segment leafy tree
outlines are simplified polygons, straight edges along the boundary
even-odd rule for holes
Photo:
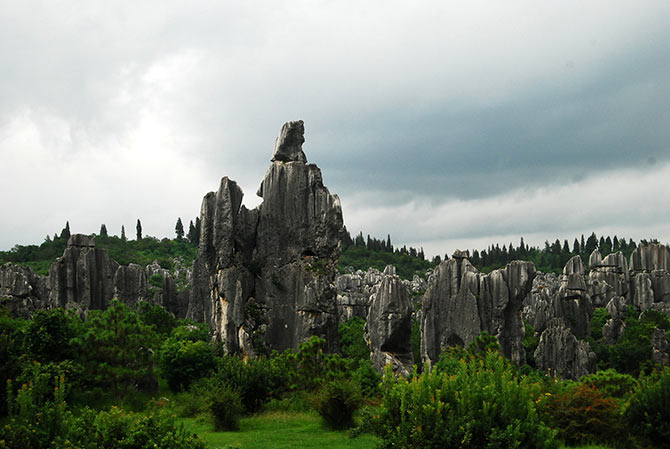
[[[78,340],[83,330],[81,320],[75,313],[67,312],[61,308],[45,310],[38,310],[33,316],[32,320],[28,321],[24,329],[23,343],[24,347],[24,353],[32,360],[36,360],[43,363],[61,361],[76,358],[79,351]]]
[[[178,340],[174,338],[169,338],[163,344],[160,351],[160,367],[162,372],[166,379],[171,390],[176,391],[186,390],[194,381],[207,375],[215,366],[214,352],[212,347],[208,342],[200,341]]]
[[[139,219],[137,219],[136,228],[136,240],[138,241],[142,240],[142,227],[141,223]]]

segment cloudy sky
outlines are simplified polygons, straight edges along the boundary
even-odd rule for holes
[[[42,2],[4,0],[0,9],[0,249],[41,242],[69,222],[73,232],[94,233],[105,223],[111,234],[118,234],[123,224],[131,237],[138,217],[147,235],[172,237],[177,216],[187,223],[199,213],[201,199],[225,174],[242,185],[247,206],[259,204],[255,192],[268,165],[275,138],[284,121],[305,120],[307,158],[322,169],[326,186],[341,197],[346,225],[352,231],[381,237],[390,233],[395,244],[421,246],[431,255],[523,239],[534,244],[595,233],[670,241],[670,3],[666,1],[422,1],[294,1],[204,2],[182,1],[72,1]]]

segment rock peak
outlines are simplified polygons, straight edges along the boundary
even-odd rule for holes
[[[304,122],[301,120],[288,122],[283,125],[279,135],[276,140],[273,154],[272,161],[293,162],[291,161],[306,163],[307,159],[302,149],[302,145],[305,141],[304,136]]]

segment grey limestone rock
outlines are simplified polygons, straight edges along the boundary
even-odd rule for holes
[[[198,255],[193,267],[193,286],[186,316],[210,323],[217,339],[223,341],[225,350],[251,355],[250,341],[255,342],[264,350],[293,348],[313,334],[326,337],[330,351],[337,348],[338,313],[335,280],[343,223],[339,197],[331,194],[323,184],[320,170],[315,164],[307,164],[301,148],[304,138],[302,121],[285,123],[276,142],[272,163],[265,175],[258,192],[264,201],[256,208],[249,211],[242,203],[242,191],[233,180],[223,178],[219,190],[205,195],[201,210],[201,237]]]
[[[668,353],[670,349],[670,345],[667,339],[666,333],[663,329],[655,328],[652,335],[651,339],[652,347],[652,359],[657,363],[662,366],[667,366],[670,362],[670,356]]]
[[[138,301],[147,300],[149,296],[147,289],[147,277],[143,268],[136,264],[130,264],[127,266],[119,266],[114,275],[114,296],[122,302],[130,306],[135,306]]]
[[[301,120],[284,123],[279,135],[276,140],[272,158],[272,162],[278,161],[283,162],[297,162],[306,163],[307,159],[302,149],[302,145],[305,141],[304,136],[304,122]]]
[[[49,307],[47,284],[47,278],[36,274],[32,268],[9,263],[0,267],[0,307],[7,307],[12,316],[29,319],[33,312],[37,310]]]
[[[408,376],[414,362],[410,342],[412,319],[412,305],[410,293],[405,284],[395,273],[394,267],[387,265],[384,276],[376,291],[372,296],[370,308],[366,325],[366,339],[370,347],[373,366],[381,372],[386,364],[391,364],[394,371],[404,376]]]
[[[485,275],[481,274],[471,265],[464,252],[456,252],[452,258],[441,263],[435,270],[429,281],[429,286],[423,298],[421,352],[424,363],[433,364],[437,361],[442,350],[451,346],[464,346],[470,343],[480,334],[485,331],[498,338],[502,353],[519,365],[526,359],[522,343],[524,332],[521,311],[524,299],[531,290],[536,271],[534,265],[529,262],[513,261],[504,268]]]
[[[534,355],[538,370],[547,372],[549,376],[575,380],[594,371],[595,367],[596,356],[585,341],[579,341],[561,318],[555,318],[548,323],[547,327],[541,335],[539,343]]]
[[[93,239],[82,235],[76,234],[71,236],[62,257],[60,257],[51,265],[49,275],[50,304],[54,307],[74,308],[83,314],[92,309],[103,309],[107,307],[114,295],[114,276],[119,264],[110,259],[106,251],[95,247]]]
[[[590,290],[591,298],[594,306],[601,307],[607,304],[612,298],[620,296],[627,296],[630,282],[629,272],[626,260],[622,252],[613,253],[602,259],[598,251],[595,249],[591,256],[591,260],[590,264],[591,270],[589,274]]]
[[[670,249],[664,245],[660,244],[641,244],[632,252],[630,259],[630,270],[634,272],[639,272],[641,271],[650,272],[654,270],[659,270],[670,271]]]
[[[593,309],[589,292],[589,284],[585,275],[585,268],[580,257],[576,256],[568,261],[564,268],[563,273],[559,278],[551,274],[547,275],[543,274],[537,277],[530,294],[524,301],[524,318],[529,320],[535,331],[539,335],[544,331],[549,321],[558,318],[564,319],[576,336],[581,338],[589,336],[590,330],[590,320]]]

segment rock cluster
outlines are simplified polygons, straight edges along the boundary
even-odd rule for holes
[[[331,194],[323,184],[320,170],[316,165],[307,163],[302,149],[304,126],[302,121],[285,123],[276,142],[271,164],[257,193],[264,200],[257,208],[249,210],[242,204],[243,192],[235,182],[224,176],[217,192],[211,192],[204,197],[201,210],[201,235],[198,255],[193,267],[193,285],[187,313],[188,317],[210,323],[216,338],[223,342],[225,351],[253,356],[258,350],[297,348],[298,344],[313,335],[326,337],[330,351],[337,349],[337,295],[335,286],[336,264],[340,254],[340,237],[344,231],[339,197]]]
[[[366,271],[359,270],[355,271],[351,267],[348,273],[337,275],[336,279],[337,293],[337,299],[340,321],[344,322],[355,316],[367,319],[369,309],[372,295],[377,289],[384,277],[384,273],[375,268],[370,268]],[[400,279],[409,291],[413,301],[419,301],[426,289],[428,284],[424,278],[415,274],[411,280]],[[384,271],[392,269],[395,274],[395,267],[389,265]],[[430,275],[429,271],[426,275],[426,278]]]
[[[485,331],[498,338],[502,353],[518,364],[525,362],[525,352],[522,344],[524,332],[521,311],[524,299],[529,294],[536,273],[535,266],[529,262],[513,261],[504,268],[485,275],[480,273],[471,265],[465,252],[456,252],[451,259],[442,262],[434,271],[425,294],[422,309],[422,327],[421,350],[423,362],[429,365],[436,363],[442,349],[452,346],[464,346],[470,343],[480,334]]]
[[[591,351],[589,346],[586,342],[578,340],[561,318],[554,318],[547,323],[547,327],[542,334],[537,348],[534,355],[537,369],[546,372],[549,376],[571,379],[577,379],[592,372],[595,368],[596,355]]]
[[[6,307],[13,316],[28,319],[34,311],[49,307],[48,296],[47,277],[37,275],[31,268],[27,267],[9,264],[0,267],[0,307]]]
[[[114,295],[114,276],[119,266],[116,262],[110,259],[106,251],[95,247],[95,240],[84,235],[76,234],[70,237],[63,255],[52,264],[49,271],[49,278],[50,302],[54,307],[73,308],[84,314],[87,310],[96,309],[103,309],[107,307]]]
[[[372,296],[366,327],[366,339],[370,347],[373,366],[381,372],[388,363],[392,366],[393,371],[404,376],[408,376],[414,363],[410,339],[411,335],[412,315],[413,310],[410,292],[406,284],[396,275],[394,266],[387,266],[381,280]]]
[[[590,272],[586,274],[580,258],[574,257],[566,265],[560,279],[550,275],[538,275],[531,293],[524,302],[524,319],[528,320],[543,343],[534,354],[538,366],[563,377],[576,378],[593,368],[587,355],[590,351],[586,342],[580,342],[580,350],[575,349],[567,356],[554,351],[553,342],[560,341],[567,344],[569,334],[578,339],[590,336],[590,321],[595,307],[605,307],[610,317],[603,327],[603,336],[606,344],[614,344],[624,331],[626,310],[632,306],[639,314],[651,309],[670,315],[670,275],[667,268],[670,264],[670,249],[660,244],[642,244],[632,253],[629,265],[621,252],[612,253],[603,258],[597,249],[589,257]],[[665,361],[666,345],[657,333],[654,340],[655,359]]]
[[[123,266],[110,259],[106,250],[95,247],[95,238],[80,234],[74,234],[68,239],[67,246],[62,256],[56,259],[50,268],[48,276],[38,276],[31,268],[9,264],[0,267],[0,297],[13,315],[28,318],[37,310],[58,307],[77,310],[82,316],[92,309],[103,309],[109,306],[112,299],[117,299],[133,307],[140,301],[161,305],[181,319],[185,316],[189,292],[177,290],[173,273],[163,269],[155,262],[144,268],[134,264]],[[148,279],[155,274],[161,274],[161,287],[148,286]],[[183,275],[187,284],[190,270],[184,270]]]

